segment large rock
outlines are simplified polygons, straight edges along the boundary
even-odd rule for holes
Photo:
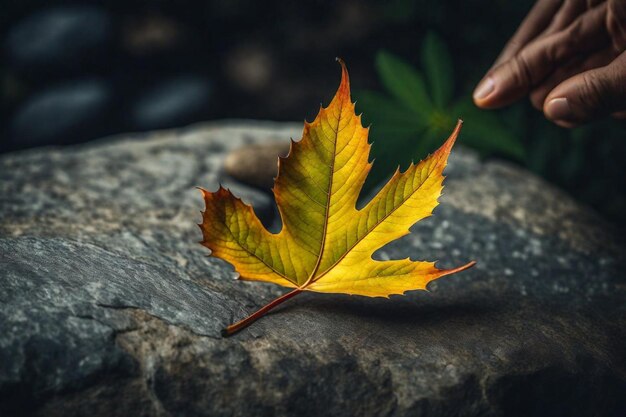
[[[410,257],[442,261],[444,267],[476,259],[479,265],[469,271],[434,282],[429,291],[382,299],[311,293],[300,295],[232,338],[220,338],[220,329],[285,291],[281,288],[259,283],[237,282],[231,268],[198,245],[201,198],[194,185],[216,190],[225,153],[244,144],[299,136],[300,127],[292,124],[213,124],[145,135],[142,141],[123,136],[73,148],[33,150],[0,157],[0,415],[75,416],[237,416],[306,415],[378,416],[624,416],[626,411],[626,318],[625,246],[612,235],[611,227],[570,198],[524,170],[499,162],[481,163],[474,154],[459,147],[452,155],[444,197],[434,216],[419,223],[411,235],[379,252],[381,258]],[[230,181],[231,186],[269,220],[273,207],[267,195]]]

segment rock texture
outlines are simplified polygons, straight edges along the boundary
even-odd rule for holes
[[[226,174],[241,182],[269,191],[273,187],[274,179],[278,172],[278,163],[277,156],[284,157],[288,155],[290,148],[290,143],[284,141],[268,141],[249,145],[235,150],[227,155],[224,161],[223,167]]]
[[[444,267],[475,259],[479,264],[472,270],[434,282],[429,290],[387,300],[322,294],[302,294],[232,338],[220,338],[220,329],[283,292],[279,287],[233,280],[233,269],[198,245],[201,198],[194,186],[216,189],[220,180],[252,204],[268,225],[275,213],[270,196],[222,177],[221,166],[227,152],[242,145],[299,136],[298,125],[262,123],[236,124],[216,123],[179,130],[110,139],[72,148],[34,150],[0,156],[0,416],[319,416],[626,416],[626,259],[626,247],[612,234],[611,227],[564,194],[522,170],[500,162],[481,163],[474,154],[459,147],[452,155],[444,197],[434,216],[419,223],[411,235],[379,251],[380,258],[407,257],[441,260]]]

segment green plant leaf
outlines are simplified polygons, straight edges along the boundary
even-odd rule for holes
[[[418,132],[403,132],[383,129],[372,126],[371,132],[372,144],[372,150],[371,154],[374,158],[374,164],[364,186],[366,192],[370,191],[381,182],[391,176],[398,166],[401,170],[405,170],[412,161],[416,162],[424,158],[432,147],[428,147],[434,142],[430,129],[423,129]]]
[[[519,138],[502,124],[495,113],[478,109],[472,102],[470,98],[465,98],[454,104],[450,111],[452,114],[461,118],[465,121],[463,134],[461,138],[462,142],[483,152],[488,153],[496,152],[517,160],[523,160],[525,156],[525,150]]]
[[[390,94],[416,112],[416,117],[425,116],[432,111],[432,104],[427,92],[422,75],[406,62],[390,53],[385,51],[381,51],[377,54],[376,61],[376,67],[381,80],[383,84]]]
[[[390,176],[398,165],[406,167],[414,154],[414,149],[420,142],[421,136],[427,127],[427,120],[405,105],[398,101],[373,91],[361,90],[356,93],[356,108],[363,113],[364,124],[371,124],[371,137],[372,144],[371,155],[375,161],[372,171],[365,185],[365,190],[367,191],[378,185],[381,181]]]
[[[429,152],[432,148],[432,145],[439,142],[447,136],[435,127],[429,127],[424,131],[419,139],[415,145],[410,155],[410,161],[417,162],[427,157]]]
[[[438,36],[430,31],[425,38],[422,48],[422,65],[426,75],[431,95],[435,106],[439,108],[443,108],[449,103],[453,96],[454,88],[454,71],[450,54],[446,45]]]
[[[364,114],[364,123],[373,125],[375,129],[387,132],[397,132],[416,133],[422,131],[427,125],[427,121],[424,116],[416,113],[402,104],[381,94],[372,91],[362,90],[355,93],[357,109]]]

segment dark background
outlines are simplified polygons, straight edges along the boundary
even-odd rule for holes
[[[451,1],[358,1],[311,2],[234,0],[230,1],[140,1],[76,2],[16,0],[0,2],[0,23],[2,42],[2,61],[0,67],[0,152],[36,146],[78,143],[114,133],[180,126],[199,121],[227,118],[248,118],[293,121],[313,118],[321,101],[327,103],[338,83],[339,69],[333,58],[341,55],[350,66],[353,88],[383,91],[374,63],[379,50],[387,50],[419,68],[421,43],[427,32],[436,33],[447,47],[454,67],[454,97],[469,96],[473,88],[532,5],[533,1],[481,0]],[[626,146],[624,123],[606,120],[570,131],[553,126],[525,102],[496,114],[525,147],[525,157],[512,159],[563,188],[619,225],[626,226],[626,176],[623,172]],[[486,157],[500,153],[481,150]],[[372,134],[377,141],[375,125]]]

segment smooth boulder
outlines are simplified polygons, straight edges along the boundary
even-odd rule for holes
[[[474,269],[433,282],[428,290],[384,299],[309,293],[300,295],[233,337],[221,338],[220,330],[286,291],[268,284],[237,281],[233,269],[198,244],[201,198],[196,186],[214,190],[224,181],[270,221],[275,209],[269,195],[229,179],[222,170],[227,153],[252,144],[300,137],[301,125],[253,122],[216,122],[177,130],[115,137],[72,148],[21,151],[0,157],[0,414],[32,416],[268,416],[281,415],[314,416],[623,416],[626,408],[626,311],[625,246],[609,224],[559,190],[518,167],[498,161],[481,162],[474,153],[457,146],[452,153],[442,202],[433,215],[415,226],[410,235],[376,253],[380,259],[405,258],[439,260],[443,268],[477,260]]]

